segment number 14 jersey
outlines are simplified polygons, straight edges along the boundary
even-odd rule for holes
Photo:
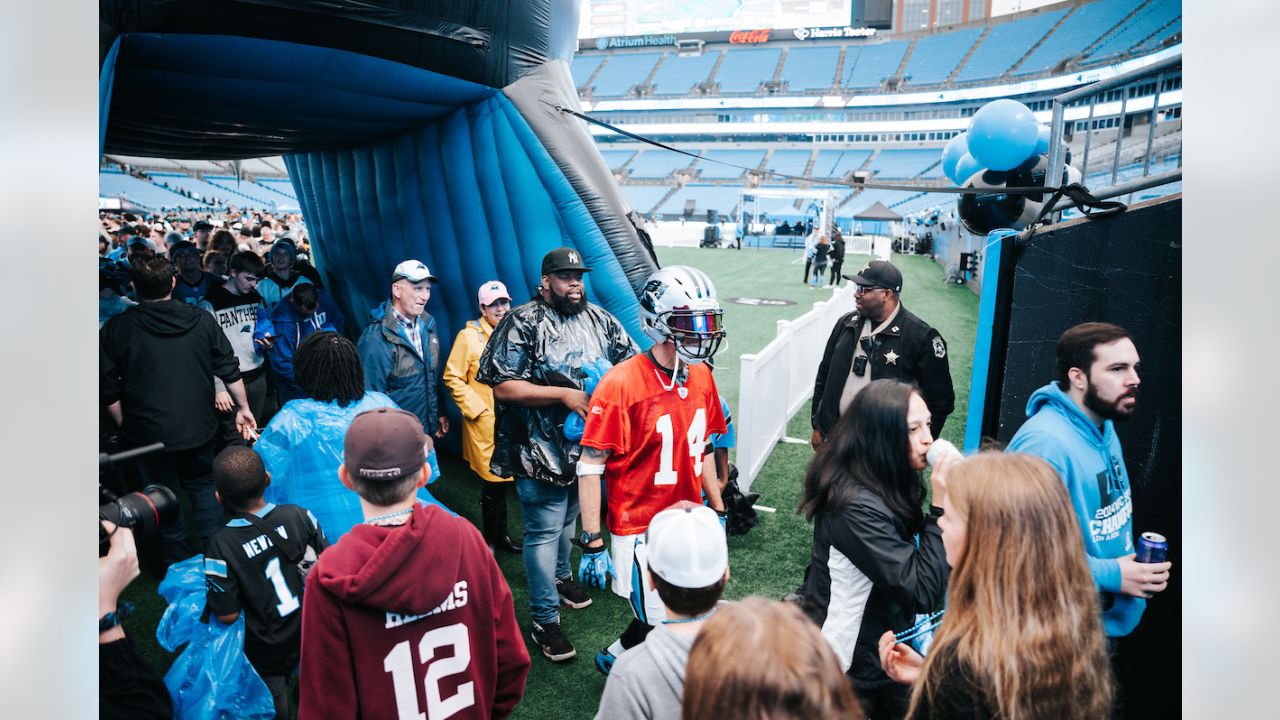
[[[703,462],[708,436],[726,432],[725,421],[712,373],[705,364],[690,365],[686,383],[667,389],[673,381],[643,353],[618,364],[604,376],[591,398],[581,445],[611,452],[604,469],[607,486],[607,528],[617,536],[643,533],[654,515],[679,500],[701,502]]]

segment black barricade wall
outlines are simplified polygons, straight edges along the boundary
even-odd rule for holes
[[[1135,536],[1147,530],[1164,534],[1169,539],[1169,559],[1174,563],[1169,589],[1150,601],[1138,629],[1120,644],[1117,662],[1122,706],[1126,717],[1174,716],[1180,703],[1182,406],[1181,319],[1181,195],[1130,209],[1120,216],[1097,221],[1079,220],[1040,233],[1016,256],[1000,406],[988,409],[988,421],[998,418],[997,439],[1006,444],[1024,421],[1028,396],[1056,376],[1055,344],[1063,330],[1085,321],[1111,322],[1125,327],[1133,336],[1141,357],[1141,393],[1136,416],[1117,425],[1132,486]],[[1011,273],[1003,272],[1002,284]]]

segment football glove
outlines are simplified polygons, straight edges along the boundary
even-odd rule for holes
[[[616,572],[610,555],[606,547],[602,546],[598,549],[590,550],[584,548],[581,557],[579,569],[579,581],[588,588],[603,589],[607,587],[608,576],[612,575],[616,578]]]

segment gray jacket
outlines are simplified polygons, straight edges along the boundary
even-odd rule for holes
[[[612,667],[596,716],[596,720],[650,720],[680,717],[686,665],[695,635],[676,635],[661,625],[650,632],[643,643],[622,655]]]

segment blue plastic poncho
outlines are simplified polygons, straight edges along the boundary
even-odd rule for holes
[[[341,484],[337,472],[343,461],[343,443],[347,427],[360,412],[382,407],[398,407],[386,394],[370,391],[358,402],[348,407],[307,398],[288,401],[272,419],[254,446],[272,479],[264,495],[267,502],[295,504],[311,511],[330,540],[334,542],[364,520],[358,496]],[[423,487],[417,494],[422,502],[436,505],[453,514]],[[432,475],[429,482],[434,483],[440,476],[434,450],[427,456]]]
[[[163,647],[172,652],[182,645],[186,646],[165,675],[164,681],[173,701],[174,717],[183,720],[268,720],[276,715],[270,691],[244,654],[245,622],[243,613],[229,626],[212,617],[207,625],[199,621],[207,599],[202,555],[197,555],[170,566],[157,591],[170,603],[157,628],[157,639]]]

